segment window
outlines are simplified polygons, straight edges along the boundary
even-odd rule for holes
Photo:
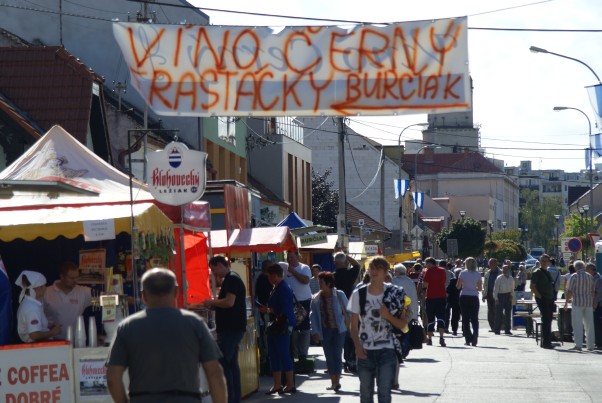
[[[233,117],[218,117],[218,137],[223,140],[233,145],[236,145],[236,138],[235,133],[236,121],[237,119]]]

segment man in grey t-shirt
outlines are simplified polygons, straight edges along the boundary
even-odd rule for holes
[[[142,403],[166,401],[182,403],[201,401],[199,365],[202,365],[207,378],[212,401],[216,403],[225,403],[227,399],[227,390],[222,368],[219,362],[221,354],[206,325],[197,315],[191,312],[174,308],[177,286],[175,275],[169,270],[156,268],[146,272],[142,277],[142,296],[147,308],[128,317],[119,326],[115,338],[112,342],[107,363],[107,382],[110,393],[115,402],[124,403],[128,401],[123,378],[126,368],[129,373],[129,401]]]

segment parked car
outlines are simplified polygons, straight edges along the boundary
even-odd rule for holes
[[[527,254],[527,258],[525,260],[524,259],[526,268],[529,269],[535,266],[537,261],[539,260],[530,254]]]
[[[535,248],[531,248],[530,254],[533,258],[538,259],[544,254],[545,254],[545,249],[542,247],[537,247]]]

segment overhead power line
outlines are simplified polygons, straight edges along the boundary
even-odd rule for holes
[[[173,4],[162,2],[147,2],[146,3],[156,6],[161,6],[190,9],[202,11],[210,11],[224,13],[249,15],[262,17],[325,22],[348,24],[386,25],[393,22],[375,22],[352,20],[346,20],[312,17],[276,14],[253,12],[202,7],[198,7],[181,4]],[[493,27],[468,27],[469,30],[482,30],[503,31],[546,32],[557,33],[561,32],[582,33],[602,33],[602,29],[571,29],[549,28],[515,28]],[[58,10],[54,10],[20,6],[12,4],[0,3],[0,7],[8,7],[30,11],[34,11],[55,14],[61,14]],[[530,6],[550,1],[552,0],[546,0],[539,2],[526,4],[507,8],[472,14],[467,16],[475,16],[504,11],[511,9]],[[80,14],[62,12],[63,16],[67,16],[112,22],[112,19],[103,18]],[[146,2],[139,0],[127,0],[131,2],[141,3]],[[100,9],[94,8],[97,11],[104,11]]]

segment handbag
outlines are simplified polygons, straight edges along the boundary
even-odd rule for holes
[[[272,336],[283,335],[288,334],[288,321],[287,316],[282,313],[276,315],[273,319],[269,321],[265,331],[266,335]]]
[[[298,302],[297,298],[296,298],[293,293],[294,302],[293,309],[297,326],[301,325],[306,319],[308,315],[307,311],[300,302]]]
[[[422,349],[422,345],[424,340],[424,328],[417,320],[413,319],[408,325],[409,330],[408,331],[408,336],[410,345],[412,349]]]
[[[350,319],[348,314],[342,301],[340,296],[337,291],[337,298],[339,302],[339,304],[341,308],[345,324],[347,330],[350,330]]]

